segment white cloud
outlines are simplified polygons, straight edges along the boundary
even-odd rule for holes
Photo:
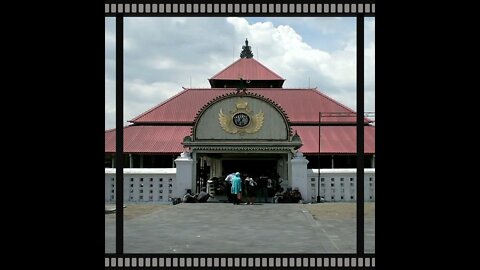
[[[327,86],[344,87],[354,85],[356,81],[355,71],[356,63],[356,42],[355,37],[342,43],[344,44],[336,50],[329,52],[314,48],[304,42],[301,36],[293,29],[287,25],[280,25],[276,27],[270,23],[258,23],[251,25],[243,18],[228,18],[227,21],[235,26],[237,33],[241,35],[250,37],[252,48],[257,47],[261,53],[260,61],[282,76],[287,79],[284,87],[304,87],[309,77],[321,88],[325,81],[328,82]]]
[[[131,81],[127,81],[125,84],[125,95],[131,97],[128,102],[132,101],[144,103],[149,103],[155,105],[168,98],[179,92],[178,89],[182,89],[180,84],[176,83],[166,82],[161,82],[147,83],[141,80],[135,80]],[[144,108],[145,110],[149,108]]]
[[[284,88],[297,88],[308,87],[309,81],[311,87],[317,86],[321,91],[349,107],[355,110],[356,74],[356,51],[355,26],[342,18],[302,18],[302,22],[312,29],[316,25],[319,32],[329,34],[329,46],[320,48],[321,40],[309,44],[305,40],[312,40],[312,36],[300,36],[300,23],[292,24],[292,18],[277,18],[271,21],[252,23],[243,18],[126,18],[125,25],[125,120],[131,119],[183,90],[181,86],[190,87],[190,79],[193,87],[209,87],[208,79],[238,59],[244,41],[247,37],[255,58],[285,79]],[[365,111],[374,111],[374,70],[375,44],[374,40],[375,20],[365,20]],[[114,65],[111,53],[115,29],[106,24],[105,43],[107,55],[106,80],[106,91],[112,91],[105,97],[114,95]],[[116,104],[106,101],[106,129],[114,127],[115,119],[113,112],[113,120],[109,119]]]

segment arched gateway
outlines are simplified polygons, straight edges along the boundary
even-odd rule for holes
[[[255,178],[266,176],[272,179],[274,188],[280,185],[291,186],[292,172],[290,160],[298,148],[302,146],[301,138],[296,134],[292,134],[288,117],[283,109],[273,101],[258,94],[238,91],[222,95],[212,100],[202,107],[195,118],[191,135],[184,138],[183,145],[189,148],[195,166],[193,178],[197,180],[196,187],[206,185],[207,175],[211,178],[218,178],[222,181],[227,174],[237,171]]]

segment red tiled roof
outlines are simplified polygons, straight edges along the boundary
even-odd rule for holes
[[[181,144],[185,136],[190,135],[191,126],[129,126],[124,128],[124,152],[129,153],[155,153],[164,154],[179,153],[183,152],[183,148]],[[321,126],[321,153],[342,154],[356,154],[356,126]],[[297,132],[302,139],[303,145],[299,150],[306,154],[313,154],[318,153],[318,126],[292,126],[292,130]],[[375,153],[375,128],[371,126],[366,126],[365,131],[364,150],[366,154]],[[111,153],[115,152],[115,130],[105,131],[105,153]]]
[[[179,153],[183,151],[181,143],[186,135],[190,135],[191,125],[197,113],[201,107],[216,97],[236,91],[236,89],[228,88],[186,89],[175,96],[130,121],[136,124],[124,128],[124,153],[160,153],[164,154]],[[248,92],[254,92],[271,99],[281,106],[286,112],[292,124],[292,130],[297,131],[303,141],[303,145],[299,150],[306,154],[313,154],[318,152],[318,126],[305,126],[305,124],[318,124],[318,112],[353,113],[355,112],[315,89],[252,88]],[[321,153],[356,154],[356,126],[321,126]],[[375,153],[375,128],[371,126],[365,126],[365,153]],[[115,130],[105,131],[105,152],[110,153],[115,152]],[[356,117],[322,117],[322,123],[356,123]],[[145,123],[156,124],[163,124],[160,126],[151,125],[145,126],[140,126]]]
[[[284,81],[284,79],[272,71],[256,60],[252,58],[241,58],[229,66],[215,75],[209,80],[237,80],[241,77],[246,80],[280,80]]]
[[[321,153],[342,154],[356,154],[356,126],[321,126]],[[294,133],[296,130],[304,145],[298,150],[305,154],[313,154],[318,153],[318,126],[291,126]],[[369,154],[375,154],[375,127],[371,126],[365,126],[364,131],[364,153]]]
[[[286,112],[292,124],[318,123],[318,118],[319,112],[352,113],[353,111],[329,97],[315,89],[296,89],[274,88],[252,88],[247,91],[257,93],[271,99],[280,105]],[[186,89],[175,96],[129,121],[137,124],[146,123],[184,123],[192,124],[197,112],[208,102],[218,96],[235,91],[237,89],[229,88],[209,88],[205,89]],[[355,117],[322,117],[322,123],[356,123]]]
[[[183,145],[181,145],[184,137],[190,135],[191,130],[191,126],[129,126],[124,128],[124,152],[129,153],[160,153],[164,154],[173,153],[177,154],[183,152]],[[112,153],[116,151],[115,130],[105,131],[105,153]]]

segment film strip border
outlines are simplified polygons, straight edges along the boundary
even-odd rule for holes
[[[219,3],[197,3],[200,1],[181,1],[184,3],[162,3],[158,3],[158,1],[142,1],[142,3],[133,3],[136,1],[121,1],[105,0],[105,16],[114,16],[118,15],[131,16],[140,16],[144,17],[151,16],[211,16],[216,14],[220,15],[251,16],[265,15],[286,16],[333,16],[337,17],[362,15],[367,16],[375,16],[375,0],[351,1],[301,1],[293,3],[227,3],[227,1]]]
[[[363,38],[363,17],[375,17],[375,0],[341,0],[337,1],[329,0],[301,0],[295,3],[284,2],[278,3],[269,3],[274,0],[258,0],[253,3],[245,0],[240,0],[235,3],[228,3],[227,1],[201,0],[194,1],[182,0],[172,3],[173,0],[145,0],[131,1],[105,0],[105,17],[117,17],[117,44],[119,44],[118,37],[123,30],[123,17],[174,16],[194,17],[199,16],[268,16],[273,15],[279,17],[284,16],[357,17],[357,31]],[[123,222],[117,225],[117,254],[105,254],[105,268],[135,268],[174,267],[185,268],[189,267],[226,269],[225,267],[235,268],[258,267],[284,268],[289,267],[313,269],[311,268],[375,268],[375,254],[363,254],[363,234],[357,234],[357,254],[233,254],[229,255],[207,254],[123,254]],[[117,97],[123,97],[122,91],[118,90],[123,83],[120,79],[123,72],[123,68],[117,76]],[[117,126],[122,127],[121,111],[122,103],[117,103]],[[357,99],[359,96],[359,92],[363,94],[363,80],[358,80],[364,76],[357,76],[357,84],[361,86],[357,91]],[[357,206],[357,215],[363,218],[363,200]],[[363,74],[363,62],[357,60],[357,73]],[[357,231],[363,231],[363,220],[357,224]],[[121,143],[124,139],[117,134],[117,143]],[[362,109],[356,111],[363,112],[363,95],[361,99]],[[117,59],[123,60],[117,49]],[[357,125],[362,126],[362,119],[359,119]],[[123,149],[123,145],[119,144],[116,149]],[[122,201],[117,199],[117,204],[121,205]],[[123,211],[116,212],[123,217]],[[121,172],[119,178],[124,178]],[[362,137],[357,141],[364,141]],[[122,27],[118,28],[119,22]],[[363,39],[359,44],[363,44]],[[359,172],[364,172],[360,168]]]
[[[375,269],[375,254],[364,254],[360,256],[357,254],[325,254],[321,255],[311,254],[286,255],[276,254],[271,255],[259,254],[233,254],[229,255],[201,254],[173,254],[169,255],[163,254],[125,254],[121,255],[111,254],[105,254],[105,268],[130,268],[175,267],[199,267],[225,269],[225,267],[232,268],[257,267],[269,267],[273,269],[286,267],[305,268],[313,269],[312,267],[323,269],[330,268],[349,269],[353,268],[364,269]]]

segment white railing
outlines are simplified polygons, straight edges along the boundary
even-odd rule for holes
[[[179,194],[185,193],[185,191],[175,191],[176,168],[163,168],[159,169],[145,168],[124,168],[124,202],[167,202],[171,200],[171,197],[178,197]],[[105,202],[115,202],[116,196],[115,197],[116,183],[115,177],[116,172],[116,168],[105,168]]]
[[[320,197],[322,197],[328,202],[356,201],[356,169],[320,169]],[[364,169],[364,201],[375,201],[375,169],[368,168],[370,169]],[[307,186],[307,196],[305,197],[305,201],[316,201],[318,189],[318,169],[308,169],[307,176],[308,185]]]

